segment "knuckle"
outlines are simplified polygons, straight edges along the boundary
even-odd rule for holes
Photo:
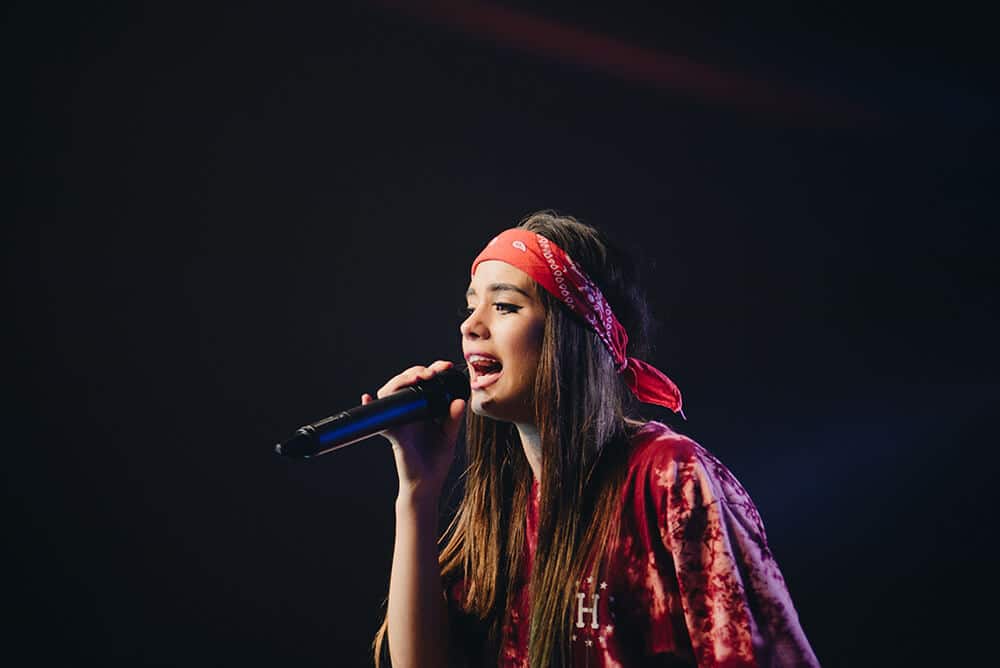
[[[395,376],[383,385],[376,393],[376,398],[382,398],[386,395],[414,383],[419,380],[435,374],[440,370],[444,369],[450,362],[439,360],[434,362],[429,366],[415,365],[408,368]]]

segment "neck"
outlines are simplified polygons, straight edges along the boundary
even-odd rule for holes
[[[542,457],[541,442],[538,430],[535,425],[528,423],[515,423],[525,455],[527,459],[535,480],[541,481],[542,471]]]

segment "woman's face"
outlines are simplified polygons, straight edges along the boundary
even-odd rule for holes
[[[536,295],[534,282],[526,273],[502,261],[488,260],[479,264],[467,292],[468,316],[460,326],[464,356],[469,367],[471,392],[470,407],[476,414],[507,422],[530,423],[534,421],[533,392],[535,373],[539,359],[544,329],[545,315],[542,304]]]

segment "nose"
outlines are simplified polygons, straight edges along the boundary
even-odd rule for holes
[[[468,339],[472,340],[485,338],[489,338],[489,328],[483,316],[483,304],[474,309],[460,325],[460,332],[463,339]]]

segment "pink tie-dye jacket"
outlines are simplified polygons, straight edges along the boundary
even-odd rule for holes
[[[573,665],[582,667],[697,666],[819,666],[801,627],[781,572],[768,547],[763,524],[749,495],[724,465],[695,442],[651,421],[635,435],[623,500],[623,513],[618,547],[598,577],[579,577],[575,614],[565,622],[570,626]],[[526,585],[514,590],[503,627],[499,663],[504,668],[526,668],[531,599]],[[528,538],[523,582],[527,582],[537,541],[538,487],[536,483],[526,517]]]

